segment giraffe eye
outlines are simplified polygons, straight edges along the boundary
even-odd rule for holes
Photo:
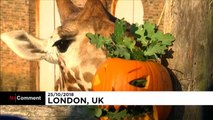
[[[58,50],[62,53],[66,52],[71,42],[71,40],[69,40],[61,39],[57,41],[52,45],[53,47],[56,46]]]

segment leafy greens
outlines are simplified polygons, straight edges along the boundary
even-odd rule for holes
[[[171,47],[173,40],[174,42],[174,38],[171,33],[170,35],[169,33],[164,34],[163,32],[159,31],[155,25],[155,24],[145,21],[143,25],[135,24],[131,25],[130,30],[127,30],[127,22],[123,20],[116,20],[115,25],[114,33],[111,34],[110,37],[102,36],[96,33],[95,34],[89,33],[85,34],[90,40],[91,44],[95,44],[97,48],[105,48],[107,51],[107,55],[110,57],[114,58],[114,57],[127,59],[144,61],[150,59],[156,59],[160,57],[165,54],[165,49],[166,51],[170,45]],[[130,35],[128,37],[127,35],[128,31]]]

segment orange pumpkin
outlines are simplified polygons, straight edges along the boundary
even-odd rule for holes
[[[94,78],[92,82],[92,90],[95,91],[170,91],[174,88],[172,88],[172,84],[170,76],[168,72],[164,66],[156,62],[150,61],[144,61],[128,60],[116,58],[110,58],[105,61],[105,62],[101,64],[97,70]],[[168,116],[171,110],[171,106],[154,106],[153,109],[154,118],[157,120],[165,120]],[[131,82],[142,79],[141,80],[146,80],[144,87],[140,87],[130,84]],[[114,106],[116,110],[118,110],[120,106]],[[110,106],[103,106],[101,107],[107,108]]]

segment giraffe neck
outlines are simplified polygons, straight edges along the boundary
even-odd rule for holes
[[[79,69],[75,68],[70,68],[72,69],[67,68],[67,67],[64,60],[60,57],[59,58],[58,63],[60,70],[60,74],[59,78],[56,83],[55,90],[58,91],[88,91],[89,89],[90,88],[86,88],[85,85],[82,85],[80,77]]]

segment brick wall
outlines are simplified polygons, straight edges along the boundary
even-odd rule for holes
[[[156,24],[157,24],[159,19],[164,6],[165,0],[142,0],[143,5],[144,9],[144,20],[147,20]],[[163,17],[162,17],[159,28],[161,30],[163,30]]]
[[[35,90],[35,83],[36,79],[35,72],[36,63],[27,61],[20,58],[12,51],[1,41],[0,46],[0,90],[8,91],[12,91],[19,90],[17,91],[30,90]],[[35,35],[35,1],[33,0],[1,0],[0,3],[0,29],[1,33],[10,31],[15,30],[24,30],[30,33],[31,34]]]

